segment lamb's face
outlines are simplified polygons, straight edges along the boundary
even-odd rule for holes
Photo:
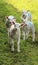
[[[22,11],[22,16],[25,20],[26,18],[27,11]]]
[[[14,25],[16,21],[14,17],[14,16],[7,16],[6,19],[6,27],[9,28],[13,23]]]

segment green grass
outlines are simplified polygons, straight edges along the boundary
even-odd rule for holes
[[[7,31],[6,31],[6,27],[5,27],[5,16],[8,16],[8,15],[14,15],[16,17],[17,20],[17,22],[21,22],[20,17],[21,16],[21,12],[18,11],[18,9],[16,9],[16,7],[13,6],[14,4],[11,4],[11,3],[6,2],[7,0],[0,0],[0,65],[38,65],[38,42],[33,43],[31,40],[30,36],[28,40],[24,41],[21,39],[21,42],[20,43],[21,52],[20,53],[16,52],[16,49],[14,53],[11,53],[10,48],[9,48],[9,45],[7,41],[8,41]],[[30,10],[33,16],[35,16],[35,17],[33,17],[33,21],[35,26],[35,30],[36,30],[36,41],[38,41],[38,18],[36,17],[38,15],[38,9],[37,9],[38,7],[37,8],[35,7],[35,9],[33,10],[33,7],[32,10]],[[5,42],[7,42],[6,45]],[[35,13],[35,11],[37,12]],[[33,1],[33,2],[35,2]],[[9,0],[8,0],[9,1]],[[11,0],[10,0],[11,1]],[[28,1],[28,0],[27,0]],[[37,3],[36,3],[37,4]],[[31,5],[31,4],[30,4]],[[20,8],[19,8],[20,9]]]

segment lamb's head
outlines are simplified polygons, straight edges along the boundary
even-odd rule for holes
[[[16,20],[14,16],[7,16],[5,17],[6,21],[6,27],[9,28],[11,28],[9,27],[13,24],[15,24]]]
[[[27,12],[28,11],[24,10],[22,12],[22,16],[25,20],[26,18],[26,16]]]

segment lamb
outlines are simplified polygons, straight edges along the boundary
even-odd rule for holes
[[[9,42],[11,47],[11,51],[14,51],[14,42],[16,39],[17,43],[17,49],[19,53],[20,51],[20,24],[18,23],[16,23],[16,21],[14,17],[15,16],[10,16],[6,17],[6,23],[8,34]]]
[[[23,11],[21,18],[23,26],[22,24],[22,28],[23,38],[25,41],[25,36],[27,40],[28,36],[29,33],[31,29],[32,32],[32,41],[35,41],[35,29],[34,25],[32,21],[32,17],[30,12],[28,11]]]

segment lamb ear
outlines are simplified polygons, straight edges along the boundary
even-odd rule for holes
[[[12,23],[15,24],[15,22]]]
[[[5,19],[8,19],[8,16],[5,16]]]

